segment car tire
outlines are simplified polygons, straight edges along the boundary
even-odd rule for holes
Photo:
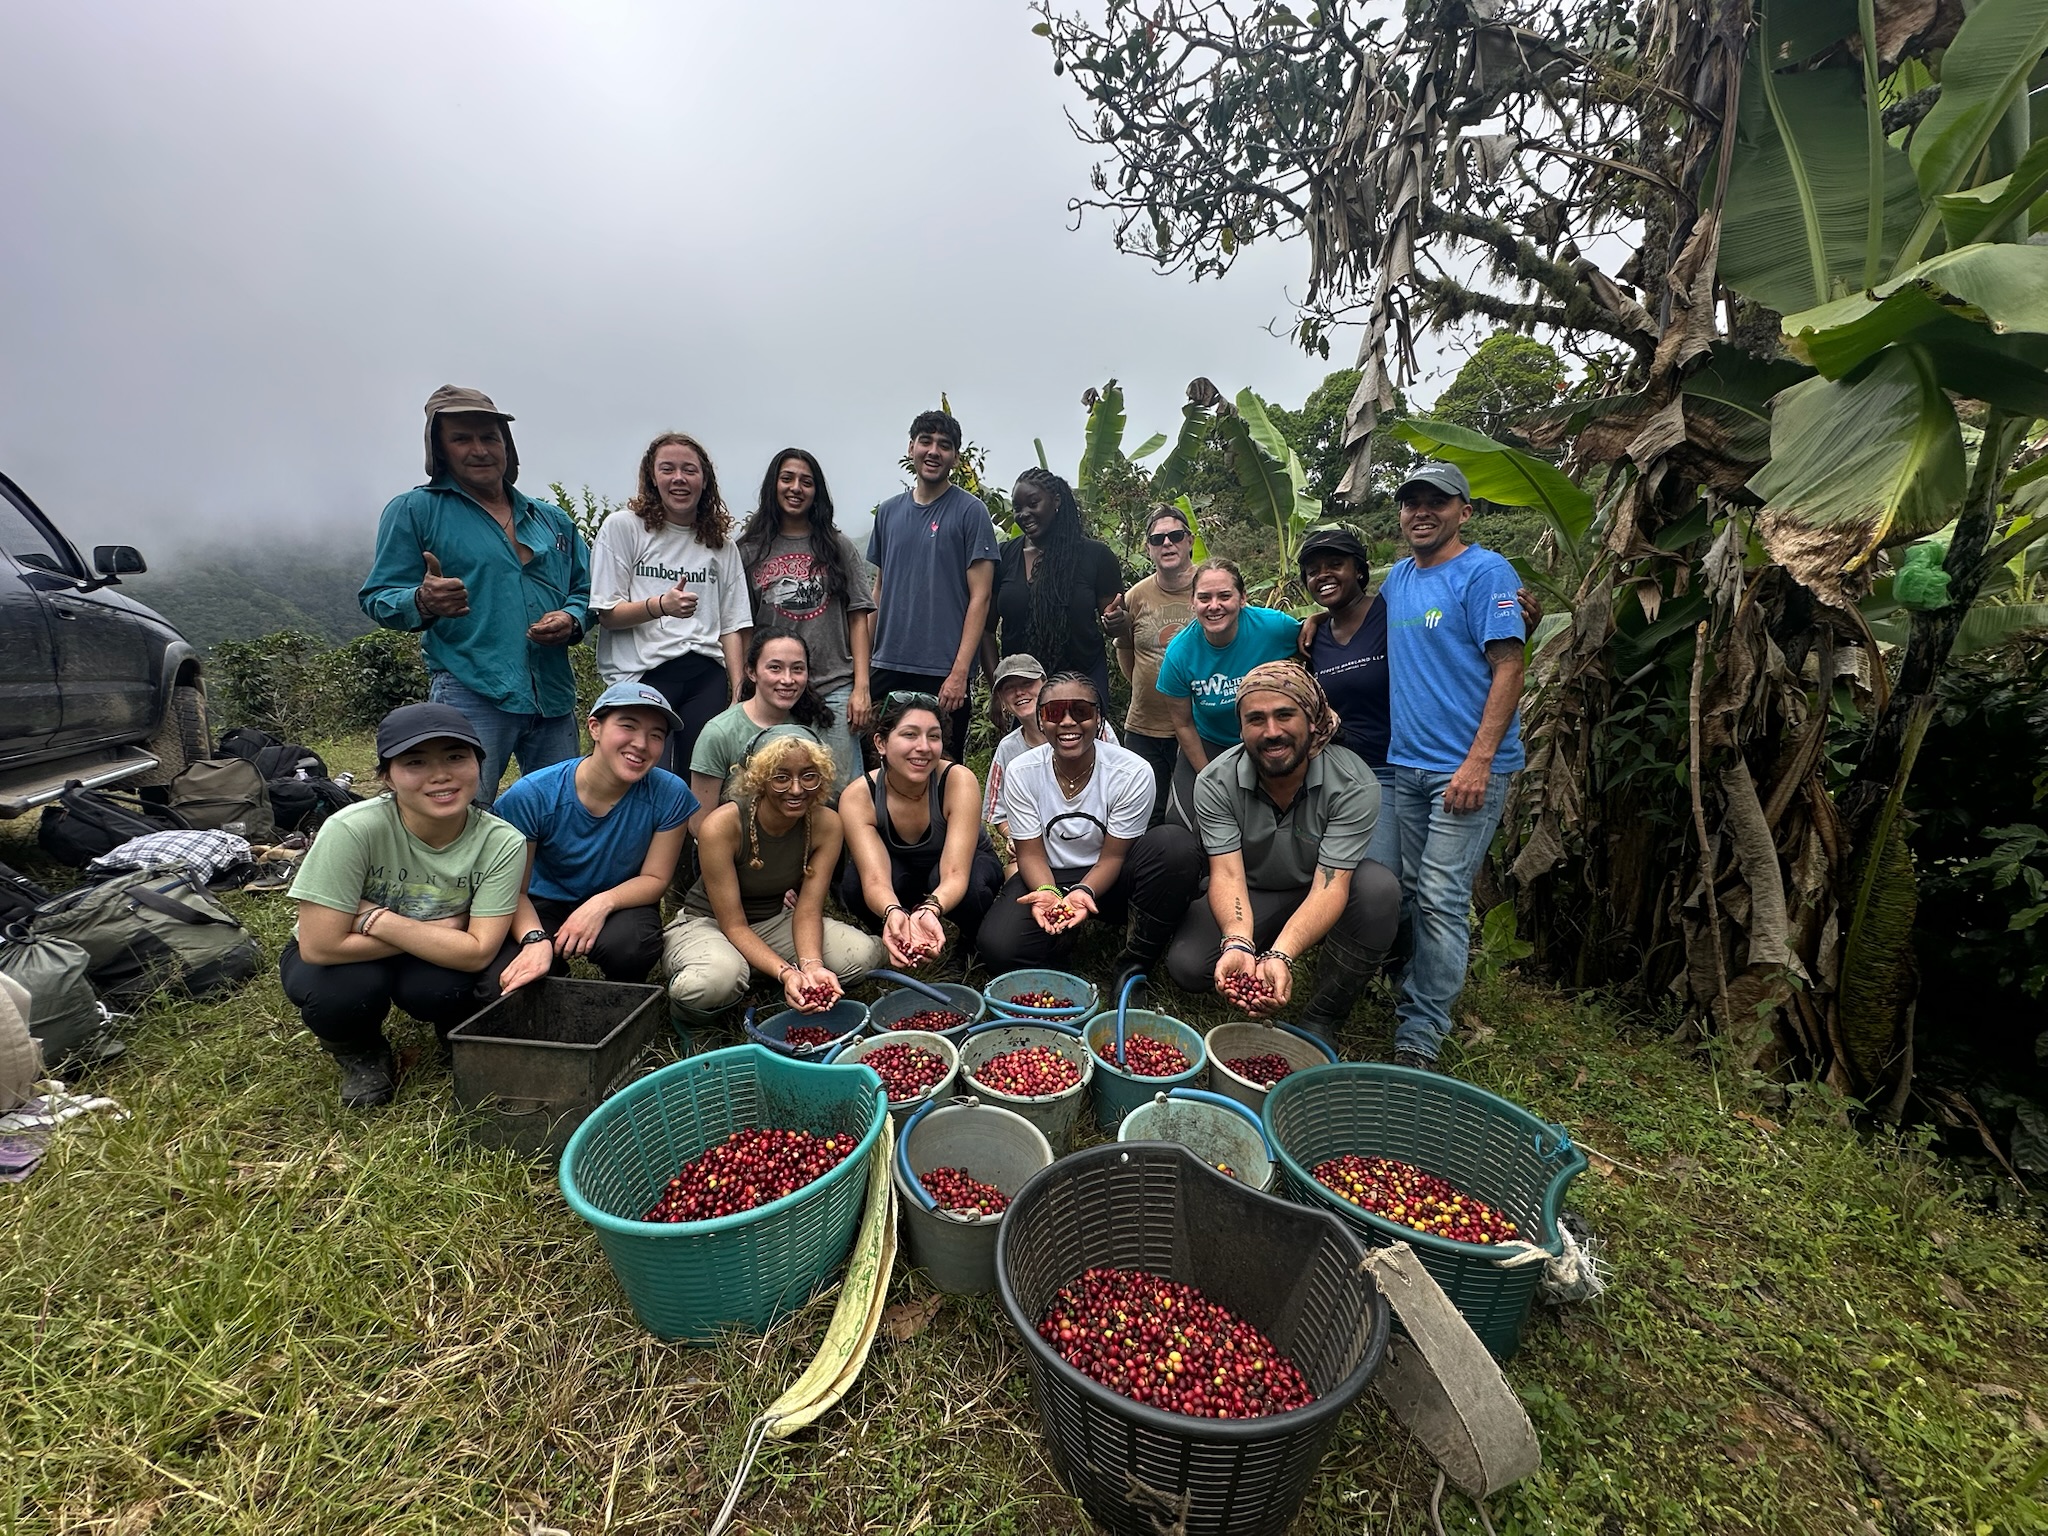
[[[188,764],[206,759],[212,753],[203,689],[197,684],[180,684],[173,689],[169,708],[156,734],[146,745],[145,750],[158,759],[158,766],[137,777],[133,782],[139,786],[168,785]]]

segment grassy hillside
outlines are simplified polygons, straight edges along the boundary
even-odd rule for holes
[[[202,550],[168,558],[162,567],[124,581],[122,590],[159,611],[196,645],[205,650],[223,640],[250,639],[284,629],[299,630],[331,643],[342,643],[373,628],[354,600],[370,560],[369,546],[356,551],[323,544]]]

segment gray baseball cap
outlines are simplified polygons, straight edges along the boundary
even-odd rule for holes
[[[381,764],[424,742],[437,739],[454,739],[470,745],[481,755],[487,751],[481,737],[466,715],[455,706],[438,702],[425,702],[401,706],[389,712],[380,722],[376,736],[376,754]]]
[[[996,665],[991,682],[991,688],[1000,687],[1006,680],[1019,679],[1042,680],[1047,676],[1044,666],[1031,654],[1017,653],[1001,658]]]
[[[1469,483],[1463,472],[1454,465],[1439,461],[1431,461],[1421,464],[1394,493],[1397,505],[1410,487],[1420,484],[1426,485],[1469,502],[1472,498]]]
[[[667,718],[672,730],[683,730],[683,722],[661,692],[645,682],[628,680],[612,684],[597,697],[591,709],[591,717],[595,718],[612,709],[625,708],[645,708],[657,711]]]

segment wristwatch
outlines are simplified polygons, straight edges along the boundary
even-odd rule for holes
[[[544,929],[536,928],[519,937],[519,945],[523,947],[537,943],[545,943],[550,941],[550,937]]]

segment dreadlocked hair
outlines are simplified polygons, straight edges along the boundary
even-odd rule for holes
[[[1069,641],[1072,592],[1080,585],[1079,560],[1086,537],[1074,492],[1066,480],[1046,469],[1033,466],[1020,474],[1018,483],[1035,485],[1053,497],[1053,514],[1037,537],[1038,562],[1028,585],[1031,651],[1044,659],[1064,656]]]
[[[794,757],[801,757],[804,765],[794,770],[800,773],[806,767],[817,770],[822,784],[806,805],[804,816],[804,851],[802,874],[809,877],[812,852],[815,845],[815,816],[836,776],[836,765],[830,751],[820,744],[798,736],[791,735],[772,738],[745,763],[740,778],[748,842],[748,868],[758,870],[765,866],[759,844],[759,801],[768,792],[773,775]]]

